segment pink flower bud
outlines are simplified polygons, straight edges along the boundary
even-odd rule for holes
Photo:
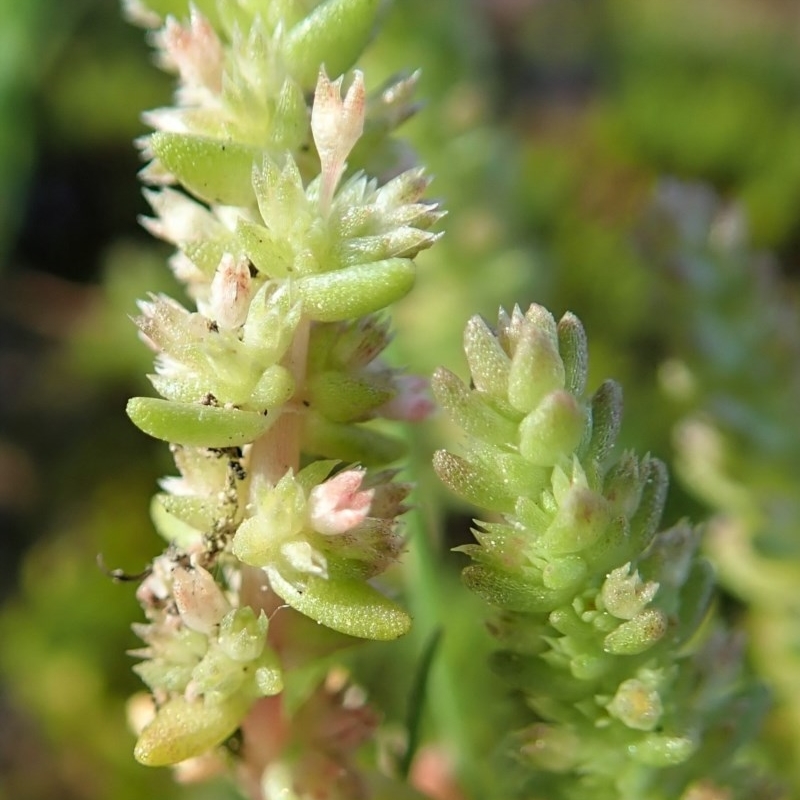
[[[230,609],[230,606],[222,591],[208,571],[198,566],[190,568],[179,566],[174,570],[172,593],[182,621],[189,628],[203,634],[211,633]]]
[[[364,475],[364,470],[356,469],[342,472],[329,480],[316,486],[310,493],[309,504],[311,524],[317,532],[327,535],[338,535],[354,528],[367,518],[374,493],[374,490],[359,491]]]
[[[223,50],[222,45],[214,29],[203,15],[193,8],[189,25],[183,27],[174,17],[168,17],[164,27],[157,36],[157,42],[162,51],[161,56],[162,65],[166,68],[175,70],[179,73],[183,87],[191,92],[197,89],[206,89],[217,95],[221,90],[223,70]]]
[[[244,258],[236,259],[227,252],[221,260],[211,283],[209,301],[209,316],[215,320],[220,328],[227,329],[237,328],[244,323],[248,313],[251,296],[251,279],[248,260]]]
[[[345,162],[352,149],[362,134],[365,116],[365,89],[362,72],[355,71],[354,79],[343,101],[341,97],[342,77],[332,83],[322,69],[318,79],[311,116],[312,135],[320,158],[321,166],[320,206],[323,212],[327,211],[345,167]]]
[[[413,375],[401,375],[394,378],[394,386],[397,391],[396,395],[389,401],[376,410],[376,415],[389,419],[416,422],[422,421],[433,413],[436,407],[430,392],[429,382],[421,376]]]

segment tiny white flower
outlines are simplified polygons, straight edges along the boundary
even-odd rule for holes
[[[319,75],[311,116],[311,130],[321,163],[320,207],[324,214],[328,210],[337,186],[345,168],[346,159],[363,133],[366,97],[363,75],[360,71],[355,71],[353,81],[343,100],[341,96],[342,76],[332,83],[323,69]]]
[[[220,93],[222,85],[224,51],[221,42],[214,29],[205,17],[193,8],[188,26],[183,26],[173,17],[168,17],[165,25],[155,38],[157,46],[161,49],[160,58],[162,67],[177,71],[181,79],[184,104],[198,103],[209,91],[212,95]]]

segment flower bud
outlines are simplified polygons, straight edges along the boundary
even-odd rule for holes
[[[373,490],[359,491],[364,475],[364,470],[356,469],[344,471],[314,488],[309,495],[309,513],[312,525],[316,531],[325,535],[334,535],[341,534],[355,527],[365,520],[369,512],[371,502],[374,494]]]
[[[200,566],[188,568],[178,565],[172,573],[172,594],[183,623],[192,630],[209,635],[214,631],[230,608],[229,603],[209,572]]]
[[[173,69],[179,72],[182,84],[182,101],[188,105],[194,100],[198,89],[205,89],[215,94],[220,93],[222,86],[223,60],[224,55],[222,44],[214,29],[206,18],[193,7],[189,27],[184,27],[172,17],[168,17],[164,28],[154,37],[156,45],[161,49],[160,58],[161,66],[166,69]]]
[[[659,724],[663,711],[662,700],[657,690],[636,679],[629,679],[620,684],[613,699],[606,707],[611,715],[624,723],[627,727],[638,730],[651,731]]]
[[[572,769],[580,756],[581,748],[580,737],[569,726],[541,723],[537,723],[516,734],[514,738],[521,742],[519,749],[520,754],[533,768],[550,772],[566,772]]]
[[[311,115],[311,129],[321,164],[320,207],[325,214],[330,206],[334,193],[345,167],[345,160],[363,132],[366,98],[362,72],[357,71],[344,99],[341,98],[341,77],[334,82],[330,81],[323,68],[319,73]]]
[[[631,574],[631,565],[629,563],[619,568],[614,570],[606,577],[601,590],[601,599],[606,611],[620,619],[628,620],[632,619],[644,609],[654,598],[660,585],[654,582],[643,583],[636,571]]]
[[[375,416],[387,419],[398,420],[409,422],[421,422],[432,414],[436,408],[430,393],[430,382],[421,376],[406,374],[401,374],[393,377],[392,383],[396,394],[388,401],[375,410]]]
[[[265,648],[256,663],[253,677],[257,692],[262,696],[273,696],[279,694],[284,688],[282,667],[277,655],[271,648]]]
[[[281,545],[289,540],[302,530],[306,519],[306,500],[303,492],[290,471],[274,487],[268,486],[257,492],[255,513],[240,524],[232,540],[232,553],[244,563],[259,567],[263,567],[275,561],[278,556]]]
[[[154,236],[176,245],[203,240],[212,240],[225,235],[225,228],[217,218],[204,206],[181,192],[165,187],[158,191],[144,189],[143,195],[159,218],[155,219],[144,217],[140,218],[140,223]]]
[[[257,353],[262,363],[274,363],[281,359],[291,343],[293,335],[301,316],[301,306],[290,290],[283,287],[277,289],[274,283],[266,283],[256,294],[250,304],[249,313],[242,330],[242,341],[247,349]]]
[[[265,645],[268,626],[268,621],[263,609],[257,618],[253,609],[248,606],[244,606],[229,612],[221,621],[218,636],[218,644],[222,651],[231,659],[238,662],[244,662],[253,661],[261,655]]]
[[[243,324],[247,316],[251,297],[251,280],[249,263],[246,258],[235,258],[229,252],[222,257],[210,286],[209,307],[209,315],[222,329],[234,329]]]

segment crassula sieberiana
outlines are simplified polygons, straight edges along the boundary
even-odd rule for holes
[[[140,143],[148,164],[142,175],[155,216],[142,221],[150,232],[177,247],[170,266],[187,291],[188,304],[159,294],[141,302],[136,325],[157,356],[151,382],[160,396],[133,398],[127,414],[144,432],[170,443],[180,477],[165,478],[151,508],[155,527],[170,545],[154,562],[137,594],[148,622],[135,627],[144,644],[136,670],[151,690],[153,705],[140,711],[136,758],[149,765],[181,764],[183,775],[211,772],[231,757],[230,737],[240,736],[236,767],[253,797],[352,797],[366,793],[350,755],[375,726],[363,703],[344,702],[348,688],[319,689],[304,700],[317,713],[289,712],[284,701],[288,665],[299,666],[355,637],[388,641],[406,632],[411,621],[401,606],[370,583],[396,560],[404,544],[397,526],[409,488],[384,466],[402,453],[402,442],[374,426],[377,419],[422,419],[431,409],[425,382],[389,366],[380,355],[391,339],[384,309],[412,288],[415,255],[438,238],[429,230],[442,214],[422,197],[429,182],[421,169],[397,170],[386,143],[392,129],[408,115],[415,78],[403,78],[368,95],[362,73],[350,68],[371,35],[380,4],[377,0],[333,0],[314,7],[302,2],[231,2],[128,3],[129,16],[150,28],[160,65],[178,75],[176,106],[145,115],[154,132]],[[320,636],[321,625],[346,637]],[[305,628],[302,614],[320,625]],[[336,739],[343,725],[352,735]]]
[[[438,206],[423,199],[429,182],[423,170],[397,163],[392,131],[411,114],[415,74],[368,92],[366,78],[354,67],[376,24],[382,0],[127,0],[130,18],[150,29],[159,64],[179,77],[175,105],[145,115],[154,132],[142,140],[146,196],[153,210],[144,227],[176,248],[169,265],[187,293],[184,301],[156,294],[142,301],[135,323],[156,354],[152,384],[158,396],[132,398],[127,413],[141,430],[169,444],[180,476],[165,478],[152,504],[152,519],[168,548],[152,562],[137,593],[146,621],[138,624],[137,672],[151,692],[131,704],[139,762],[174,767],[184,781],[227,771],[253,800],[304,800],[420,797],[401,777],[387,777],[359,750],[375,737],[379,716],[327,656],[356,639],[393,640],[410,630],[410,616],[375,580],[400,558],[405,540],[398,526],[411,486],[397,478],[403,447],[380,420],[420,421],[433,409],[425,380],[396,369],[382,355],[392,338],[386,308],[409,292],[415,279],[414,257],[437,240]],[[612,381],[587,396],[587,344],[581,323],[569,313],[558,322],[535,304],[500,316],[495,330],[477,316],[467,324],[465,342],[471,385],[440,369],[434,377],[435,397],[466,436],[466,454],[436,453],[435,470],[452,490],[486,511],[467,552],[466,585],[499,611],[490,626],[501,647],[492,666],[518,690],[533,717],[525,730],[498,733],[498,748],[515,756],[516,767],[488,779],[488,797],[719,800],[764,794],[734,756],[763,708],[763,694],[742,676],[737,640],[713,617],[713,571],[698,553],[699,532],[684,521],[658,533],[668,480],[657,459],[613,452],[621,417],[621,391]]]

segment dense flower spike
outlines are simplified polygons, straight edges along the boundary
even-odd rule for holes
[[[762,693],[742,682],[739,660],[732,656],[732,640],[708,620],[714,576],[707,562],[697,554],[698,534],[684,522],[657,533],[666,493],[667,473],[659,461],[625,452],[615,460],[613,450],[621,418],[621,391],[609,381],[588,398],[585,394],[588,364],[586,338],[578,319],[568,313],[558,322],[543,308],[534,304],[526,311],[501,312],[495,331],[477,316],[466,325],[465,348],[473,382],[469,388],[447,370],[438,370],[432,386],[439,402],[468,437],[463,457],[440,450],[433,461],[440,478],[459,496],[500,516],[477,524],[474,544],[461,547],[475,562],[463,571],[466,585],[502,612],[491,628],[503,647],[494,657],[494,668],[523,694],[539,721],[512,736],[508,744],[524,768],[505,796],[563,798],[694,798],[701,783],[716,797],[751,797],[752,784],[737,774],[732,749],[720,760],[709,760],[709,752],[733,712],[754,721],[764,709]]]
[[[175,106],[145,115],[154,132],[139,143],[148,163],[142,174],[154,216],[141,221],[150,232],[177,247],[170,266],[186,288],[190,307],[162,294],[142,300],[136,326],[156,355],[152,385],[161,397],[132,398],[127,413],[144,432],[170,443],[181,477],[165,479],[151,509],[155,526],[169,544],[138,591],[148,623],[134,626],[144,643],[136,670],[152,692],[154,712],[141,731],[135,754],[142,763],[156,765],[220,763],[215,753],[238,728],[244,735],[240,772],[256,798],[367,796],[350,757],[364,735],[336,738],[314,729],[325,720],[290,721],[282,699],[285,664],[301,661],[286,630],[302,614],[341,634],[391,640],[407,631],[411,621],[403,609],[369,582],[397,561],[404,544],[397,525],[409,487],[383,466],[400,455],[400,442],[369,425],[376,418],[419,420],[431,410],[424,381],[387,365],[380,357],[390,338],[384,309],[411,289],[416,271],[412,259],[438,238],[429,230],[442,214],[422,197],[429,183],[422,170],[385,163],[388,181],[359,172],[357,158],[379,164],[387,135],[409,115],[414,78],[404,78],[369,97],[361,71],[348,72],[372,33],[379,0],[343,0],[271,2],[127,2],[129,16],[151,29],[159,65],[179,76]],[[262,725],[267,716],[284,731],[294,726],[292,750],[307,736],[315,739],[298,763],[279,748],[267,761],[253,736],[273,736]],[[358,724],[356,712],[331,709],[333,730]],[[342,769],[342,786],[321,795],[330,772]],[[301,652],[315,652],[307,640]]]

